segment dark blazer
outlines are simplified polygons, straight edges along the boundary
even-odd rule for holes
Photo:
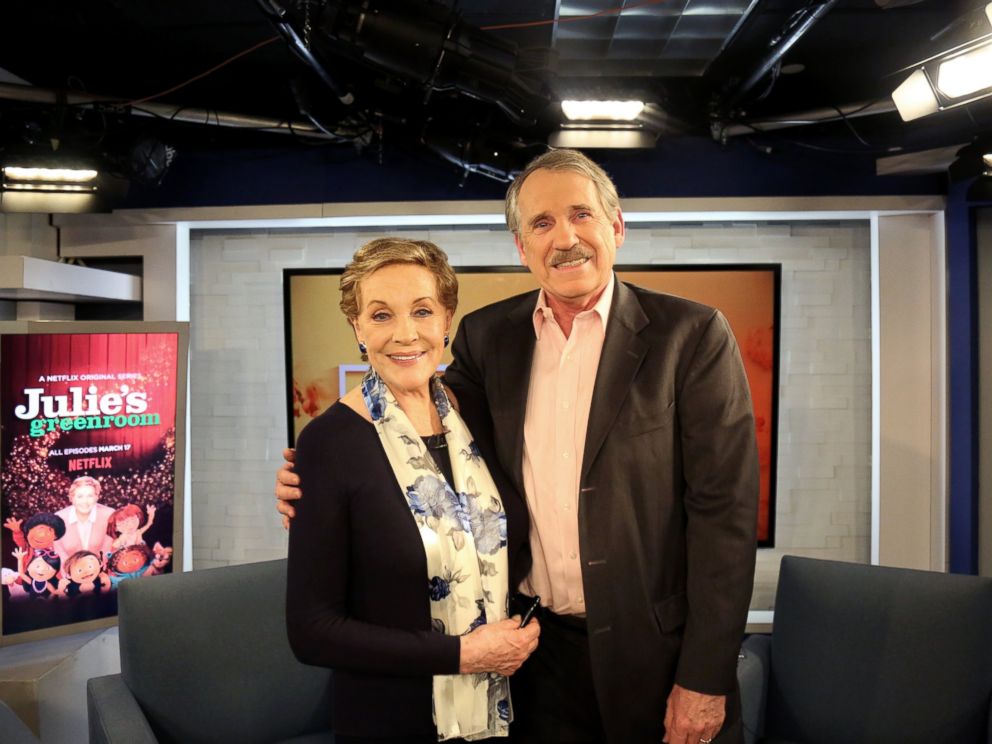
[[[291,647],[301,662],[334,668],[334,730],[343,735],[392,737],[437,734],[432,718],[432,674],[457,674],[459,665],[459,638],[432,631],[426,557],[418,529],[373,425],[339,402],[304,427],[297,445],[297,469],[306,497],[297,502],[297,517],[290,528],[287,594],[287,628]],[[529,570],[528,521],[526,506],[499,469],[483,422],[481,435],[474,436],[479,423],[466,420],[500,491],[507,516],[509,575],[511,593]]]
[[[594,684],[608,738],[613,742],[657,742],[661,739],[666,700],[673,682],[698,692],[728,695],[728,725],[737,717],[735,668],[751,596],[755,556],[759,471],[751,399],[737,345],[724,317],[715,309],[675,297],[652,292],[617,281],[596,381],[584,453],[579,500],[580,543]],[[532,319],[537,293],[529,293],[488,306],[463,318],[453,348],[455,359],[445,379],[477,421],[489,410],[499,459],[522,493],[523,426],[534,340]]]

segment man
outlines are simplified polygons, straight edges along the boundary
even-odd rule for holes
[[[454,361],[444,376],[464,408],[491,417],[499,459],[526,498],[531,516],[532,571],[521,591],[542,596],[542,644],[514,679],[514,739],[526,742],[729,742],[742,740],[735,672],[753,582],[758,470],[751,402],[736,343],[724,318],[712,308],[623,284],[612,274],[617,251],[626,232],[614,184],[598,166],[579,152],[558,149],[537,158],[508,189],[506,216],[522,261],[538,279],[542,291],[501,301],[464,317],[453,346]],[[292,474],[284,467],[277,496],[291,497]],[[291,506],[280,501],[279,511],[291,515]]]

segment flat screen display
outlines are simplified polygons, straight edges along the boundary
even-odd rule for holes
[[[719,309],[726,316],[739,345],[752,396],[760,461],[759,547],[774,546],[775,478],[776,473],[781,266],[777,264],[617,265],[617,278],[649,289],[684,297]],[[284,271],[284,309],[286,322],[287,414],[290,447],[304,426],[359,382],[367,367],[360,358],[353,331],[339,309],[341,269],[288,269]],[[484,305],[538,288],[533,276],[523,268],[456,267],[459,283],[459,305],[452,324],[452,338],[462,316]],[[450,349],[442,359],[443,366],[451,362]]]

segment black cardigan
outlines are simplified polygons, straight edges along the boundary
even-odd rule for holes
[[[432,675],[458,673],[460,639],[431,631],[426,556],[415,522],[372,425],[340,401],[305,427],[297,443],[297,468],[304,497],[295,503],[297,514],[290,528],[287,603],[287,625],[291,646],[301,662],[334,668],[334,728],[337,733],[356,736],[393,736],[436,733],[432,718]],[[489,443],[488,422],[483,422],[478,432],[468,422],[501,494],[508,521],[509,588],[512,593],[530,568],[527,507],[500,469]]]

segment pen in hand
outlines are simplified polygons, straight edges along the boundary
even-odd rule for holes
[[[522,617],[519,628],[524,628],[528,623],[541,604],[540,596],[536,596],[531,604]]]

